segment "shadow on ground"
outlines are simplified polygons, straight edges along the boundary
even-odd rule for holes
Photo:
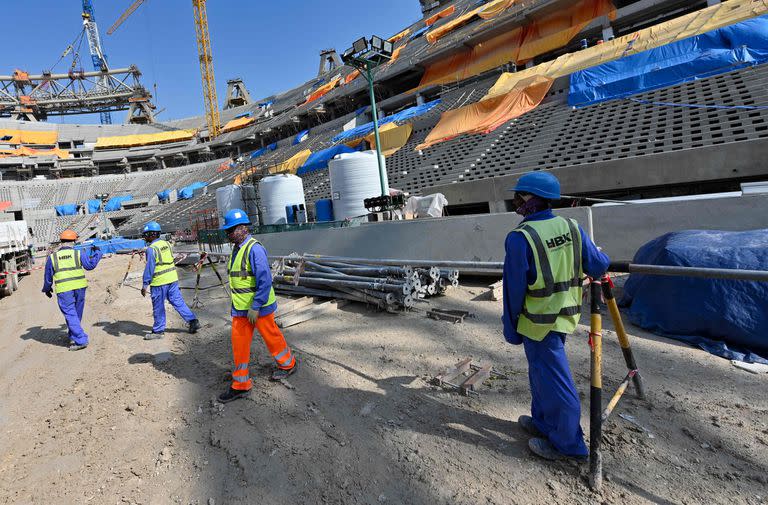
[[[61,347],[68,347],[69,345],[68,329],[65,323],[58,327],[52,328],[45,328],[38,326],[28,328],[25,333],[19,337],[23,340],[34,340],[41,343]]]

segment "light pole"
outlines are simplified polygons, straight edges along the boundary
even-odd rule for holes
[[[375,99],[373,69],[390,60],[393,52],[393,43],[374,35],[369,41],[364,37],[354,42],[353,47],[347,50],[342,56],[342,62],[358,70],[365,78],[368,83],[374,129],[374,134],[382,197],[387,197],[388,193],[385,182],[385,170],[382,158],[377,106]]]

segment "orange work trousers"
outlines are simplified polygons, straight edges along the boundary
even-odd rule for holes
[[[249,374],[250,352],[254,329],[258,330],[267,348],[275,360],[277,367],[288,370],[295,366],[295,359],[282,333],[275,322],[274,314],[259,317],[255,325],[251,324],[247,317],[233,317],[231,337],[234,362],[234,369],[232,373],[232,389],[241,390],[249,390],[253,387]]]

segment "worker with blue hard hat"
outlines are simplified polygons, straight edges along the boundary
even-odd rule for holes
[[[199,321],[183,299],[178,283],[178,273],[176,269],[172,247],[167,241],[159,239],[162,231],[159,223],[152,221],[145,225],[142,232],[144,240],[148,245],[145,255],[146,261],[141,292],[142,296],[145,297],[149,287],[153,309],[153,323],[152,332],[144,336],[144,340],[154,340],[163,338],[166,327],[166,317],[165,302],[168,301],[185,321],[187,325],[189,333],[196,333],[200,328]]]
[[[45,266],[44,282],[42,290],[48,298],[52,298],[55,292],[59,307],[65,319],[68,328],[69,350],[74,351],[85,349],[89,343],[89,338],[82,326],[86,291],[88,284],[85,272],[95,269],[102,257],[102,251],[97,247],[92,247],[89,252],[84,249],[74,247],[79,235],[74,230],[68,229],[61,232],[59,248],[48,256]]]
[[[582,459],[589,455],[580,424],[580,402],[564,348],[566,335],[574,331],[579,323],[582,301],[582,279],[585,274],[595,278],[602,276],[609,266],[609,258],[596,247],[575,220],[553,215],[552,202],[560,199],[560,181],[549,172],[537,171],[522,175],[514,188],[513,206],[524,219],[506,238],[503,277],[503,328],[505,339],[512,344],[523,344],[529,367],[529,378],[532,398],[531,415],[520,416],[519,423],[524,430],[533,435],[528,444],[531,451],[541,457],[552,460],[568,457]]]
[[[246,212],[241,209],[232,209],[225,214],[221,229],[225,231],[229,240],[234,245],[227,266],[232,302],[231,308],[232,324],[231,338],[234,364],[231,384],[227,391],[219,395],[219,400],[224,403],[246,396],[252,388],[252,381],[249,374],[250,351],[254,330],[258,330],[275,363],[275,368],[271,376],[272,380],[282,380],[297,370],[297,361],[275,321],[274,315],[277,308],[276,296],[272,284],[272,277],[267,252],[260,242],[251,236],[248,226],[251,224]]]

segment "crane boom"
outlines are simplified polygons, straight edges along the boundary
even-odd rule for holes
[[[82,0],[82,12],[83,24],[87,37],[94,70],[104,72],[108,70],[107,59],[102,48],[95,17],[95,12],[91,0]],[[106,94],[111,88],[110,81],[107,76],[103,76],[98,79],[99,86]],[[111,124],[112,121],[110,112],[101,112],[100,119],[102,124]]]
[[[107,31],[107,35],[112,35],[135,10],[146,0],[135,0],[121,15],[118,19]]]
[[[200,65],[205,105],[208,130],[210,139],[216,137],[220,134],[221,128],[213,65],[212,53],[208,27],[208,22],[206,4],[206,0],[192,0],[194,11]]]

